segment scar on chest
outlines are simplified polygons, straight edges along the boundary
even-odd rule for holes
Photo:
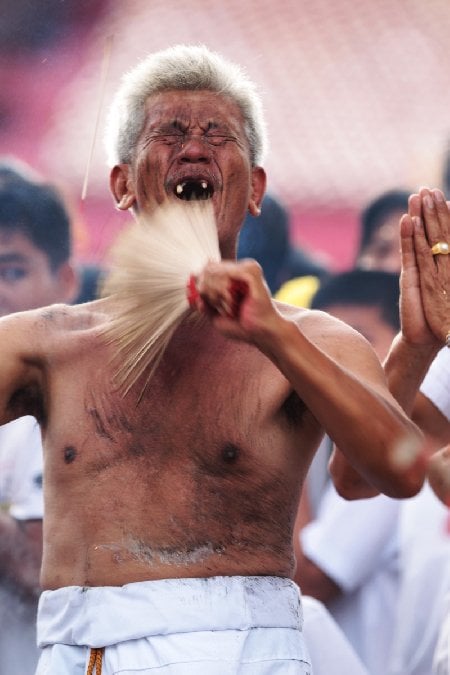
[[[71,464],[76,458],[78,453],[76,449],[72,446],[68,446],[64,448],[64,460],[66,464]]]

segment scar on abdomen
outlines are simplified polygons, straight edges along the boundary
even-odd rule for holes
[[[68,464],[72,463],[75,459],[77,455],[77,450],[72,446],[68,446],[64,448],[64,461]]]

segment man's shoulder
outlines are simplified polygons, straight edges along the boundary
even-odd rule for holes
[[[99,306],[99,301],[76,305],[56,304],[37,310],[36,315],[36,320],[40,322],[49,329],[59,330],[71,332],[88,330],[96,327],[104,321],[104,315]]]
[[[11,314],[0,319],[0,339],[9,344],[16,354],[21,354],[24,358],[43,357],[50,351],[59,351],[79,340],[90,339],[98,333],[98,329],[104,319],[102,312],[97,308],[94,302],[81,305],[54,304],[44,307]]]
[[[299,308],[277,303],[277,307],[284,317],[294,322],[300,330],[313,344],[333,358],[343,363],[354,358],[366,358],[373,359],[373,349],[364,336],[348,324],[324,311],[305,308]]]
[[[0,319],[0,325],[12,330],[15,329],[20,330],[33,328],[44,330],[70,330],[83,329],[96,326],[104,320],[104,316],[97,301],[78,305],[71,305],[60,303],[50,305],[38,308],[10,314]]]
[[[342,332],[352,334],[357,332],[347,324],[333,316],[325,311],[295,306],[282,302],[274,301],[279,312],[286,318],[295,322],[303,330],[314,330],[325,331],[331,335],[338,334]]]

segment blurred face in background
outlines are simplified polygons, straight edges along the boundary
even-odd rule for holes
[[[404,213],[403,211],[392,212],[392,213],[374,233],[368,243],[360,254],[356,263],[359,268],[373,270],[383,270],[389,272],[399,273],[401,268],[400,244],[399,235],[399,223],[400,219]]]
[[[52,270],[48,257],[41,249],[37,248],[27,236],[19,230],[0,229],[0,317],[12,313],[49,305],[58,302],[70,302],[74,297],[77,287],[75,275],[70,263],[63,263],[57,270]]]
[[[383,361],[387,355],[393,339],[398,332],[391,325],[386,322],[382,316],[380,308],[376,306],[336,304],[327,307],[326,311],[330,314],[343,321],[359,332],[367,339],[374,349],[380,361]]]

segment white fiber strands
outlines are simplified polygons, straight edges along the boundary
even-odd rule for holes
[[[111,251],[111,267],[103,287],[102,295],[111,298],[114,309],[109,323],[104,331],[107,341],[117,346],[117,365],[116,380],[126,394],[144,372],[148,372],[147,383],[156,368],[175,330],[189,311],[187,284],[191,275],[197,275],[209,261],[220,261],[220,256],[217,232],[212,203],[208,201],[180,201],[168,202],[146,218],[140,218],[120,234]]]

